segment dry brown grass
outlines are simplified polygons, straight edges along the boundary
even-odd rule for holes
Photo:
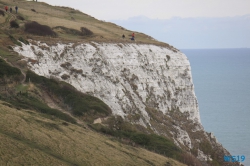
[[[0,24],[5,22],[5,17],[0,16]]]
[[[6,16],[2,16],[0,13],[0,24],[5,22],[5,20],[7,16],[5,15]]]
[[[160,155],[150,152],[144,149],[134,147],[122,144],[110,138],[92,131],[89,129],[76,125],[70,124],[66,125],[62,121],[55,119],[53,120],[44,118],[38,113],[26,110],[17,110],[11,107],[10,105],[0,101],[0,161],[0,165],[6,165],[7,163],[10,165],[84,165],[163,165],[167,162],[169,162],[173,165],[178,165],[182,166],[183,164],[177,162]]]

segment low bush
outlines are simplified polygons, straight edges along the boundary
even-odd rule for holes
[[[79,32],[79,30],[71,29],[73,28],[68,28],[61,26],[57,26],[51,29],[56,30],[60,30],[65,31],[63,32],[69,34],[73,35],[84,36],[88,36],[93,35],[93,32],[90,30],[84,27],[81,27]]]
[[[12,46],[7,46],[8,49],[13,50]]]
[[[57,26],[51,29],[55,30],[53,29],[57,30],[60,29],[64,31],[65,33],[73,35],[77,35],[81,36],[82,34],[82,32],[78,30],[73,29],[64,27],[65,26]]]
[[[69,79],[71,77],[69,75],[65,74],[64,74],[60,77],[64,80]]]
[[[21,73],[20,69],[15,68],[6,63],[3,59],[0,58],[0,78],[4,76],[5,75],[8,77],[16,75],[21,75]]]
[[[80,29],[82,33],[83,36],[86,36],[93,35],[93,32],[90,30],[84,27],[80,27],[82,28]]]
[[[29,22],[25,24],[25,32],[30,33],[36,35],[45,36],[49,36],[56,37],[57,35],[49,26],[43,25],[40,24],[34,21],[33,22]]]
[[[36,10],[35,9],[31,9],[31,11],[36,12]]]
[[[0,15],[5,16],[5,12],[2,10],[0,10]]]
[[[22,46],[22,44],[18,41],[11,35],[9,35],[9,37],[13,43],[19,46]]]
[[[10,22],[10,27],[13,28],[19,28],[19,24],[14,20]]]
[[[25,20],[22,16],[18,15],[16,17],[18,18],[16,19],[23,20],[21,21]]]
[[[18,40],[27,45],[29,44],[29,42],[21,37],[20,36]]]

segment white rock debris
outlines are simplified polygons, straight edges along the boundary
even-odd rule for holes
[[[183,130],[178,126],[174,126],[175,128],[176,130],[177,128],[177,132],[176,135],[177,133],[177,138],[178,142],[185,146],[186,146],[190,149],[192,149],[192,143],[190,138],[187,132]]]
[[[150,125],[150,118],[145,108],[152,107],[164,113],[173,109],[183,112],[188,112],[192,120],[200,125],[200,118],[197,100],[195,94],[191,74],[190,64],[186,56],[182,53],[165,47],[143,44],[128,44],[120,43],[116,44],[108,43],[97,43],[93,42],[89,43],[73,44],[74,43],[64,44],[57,43],[56,45],[50,46],[44,43],[34,41],[29,45],[15,46],[14,50],[24,57],[28,61],[29,69],[42,76],[57,78],[73,85],[77,90],[97,97],[104,101],[112,110],[114,115],[118,115],[125,117],[130,114],[140,114],[142,118],[139,122],[142,126]]]
[[[198,154],[197,158],[201,161],[212,161],[212,159],[210,155],[207,155],[203,153],[204,152],[198,149]]]

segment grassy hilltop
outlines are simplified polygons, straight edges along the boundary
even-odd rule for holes
[[[35,21],[43,25],[46,25],[50,27],[57,33],[59,37],[54,40],[66,41],[70,40],[77,41],[90,41],[117,42],[131,42],[128,38],[134,32],[109,22],[102,21],[81,12],[72,8],[64,7],[51,6],[47,4],[42,2],[38,2],[19,0],[11,1],[13,0],[2,0],[0,2],[0,6],[3,10],[5,5],[13,6],[18,5],[19,9],[19,14],[17,15],[23,16],[24,20],[17,19],[21,27],[19,31],[14,33],[18,35],[28,35],[23,33],[24,23],[28,21]],[[136,37],[137,43],[147,43],[163,45],[168,45],[165,43],[159,42],[155,40],[151,37],[142,33],[136,32]],[[84,27],[88,29],[93,32],[93,35],[87,37],[80,35],[77,31],[81,31],[81,27]],[[124,34],[127,39],[123,40],[121,35]],[[0,20],[2,23],[5,21],[1,16]],[[4,16],[8,17],[9,15]]]

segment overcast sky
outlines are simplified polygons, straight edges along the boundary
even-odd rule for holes
[[[131,17],[138,16],[142,15],[152,19],[166,19],[174,17],[216,17],[237,16],[241,15],[250,14],[250,0],[40,0],[54,5],[63,6],[69,6],[78,9],[99,19],[103,20],[126,19]]]
[[[100,20],[110,21],[125,27],[125,28],[146,33],[157,39],[168,43],[178,48],[219,48],[250,47],[250,0],[39,0],[53,5],[73,7]]]

